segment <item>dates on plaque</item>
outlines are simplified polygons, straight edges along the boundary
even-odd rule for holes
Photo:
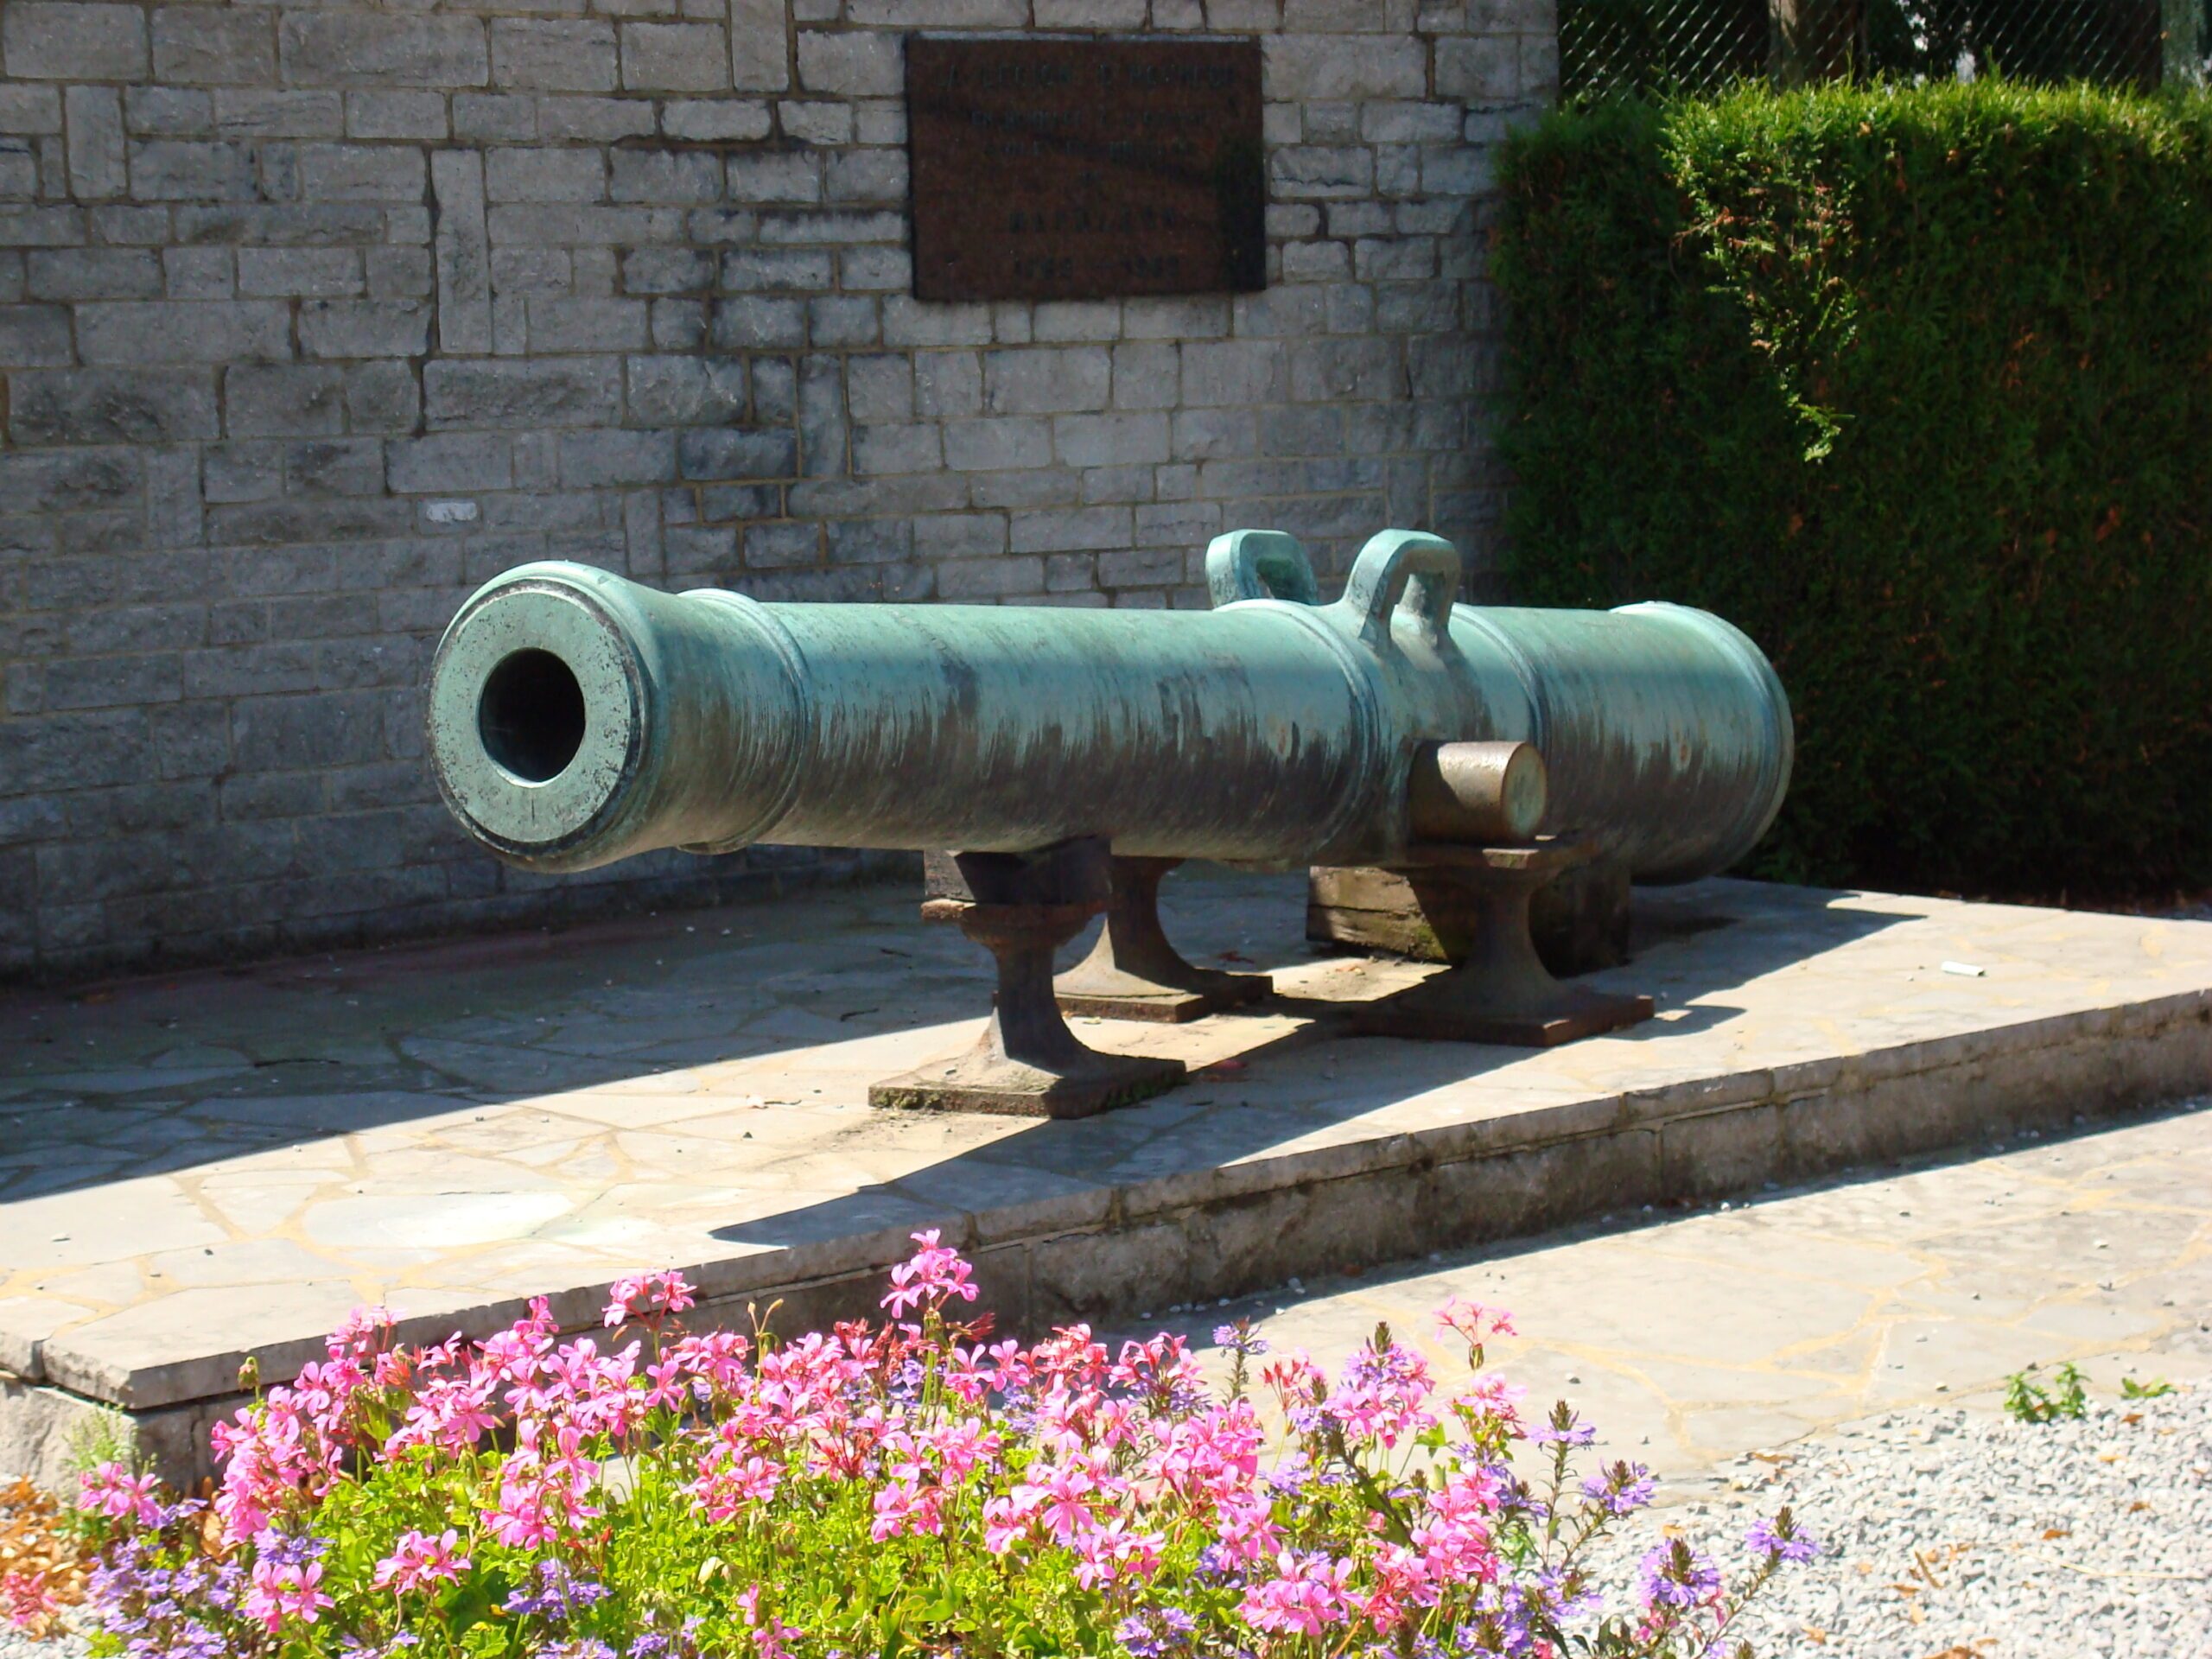
[[[1260,45],[1254,40],[974,38],[912,35],[906,38],[906,80],[913,204],[913,294],[925,300],[1058,299],[1258,290],[1266,286]]]

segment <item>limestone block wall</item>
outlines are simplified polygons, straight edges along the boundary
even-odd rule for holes
[[[1551,0],[430,0],[287,4],[0,0],[0,976],[55,974],[274,951],[620,902],[693,897],[766,880],[810,855],[654,861],[554,884],[504,873],[449,829],[421,762],[421,682],[439,629],[475,582],[523,559],[573,557],[672,587],[722,584],[765,597],[1159,606],[1195,604],[1203,545],[1224,526],[1272,524],[1304,535],[1330,569],[1384,524],[1432,526],[1478,555],[1498,493],[1478,414],[1491,372],[1492,296],[1480,276],[1493,146],[1510,122],[1550,98],[1556,61]],[[949,306],[910,298],[901,37],[913,29],[1263,35],[1271,287],[1243,296]]]

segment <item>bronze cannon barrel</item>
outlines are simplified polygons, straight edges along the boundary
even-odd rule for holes
[[[1414,836],[1409,789],[1417,759],[1435,743],[1527,741],[1541,752],[1549,781],[1546,827],[1593,842],[1645,881],[1685,880],[1724,868],[1751,849],[1780,806],[1791,766],[1791,723],[1783,687],[1755,645],[1710,613],[1660,603],[1595,613],[1455,604],[1459,559],[1449,543],[1416,531],[1383,531],[1362,550],[1342,600],[1319,605],[1304,556],[1287,535],[1244,530],[1209,548],[1210,611],[1153,611],[940,605],[764,603],[716,589],[670,594],[575,563],[527,564],[490,581],[462,607],[440,644],[429,696],[429,753],[447,802],[472,835],[512,862],[541,870],[579,870],[670,845],[715,852],[760,841],[860,848],[1027,851],[1078,836],[1107,836],[1116,854],[1274,864],[1392,862]]]

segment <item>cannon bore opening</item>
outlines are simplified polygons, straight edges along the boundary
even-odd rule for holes
[[[542,649],[530,648],[513,652],[499,662],[486,677],[479,700],[478,730],[486,753],[506,774],[524,784],[542,784],[561,776],[579,752],[586,734],[586,708],[582,690],[573,671],[557,655]]]

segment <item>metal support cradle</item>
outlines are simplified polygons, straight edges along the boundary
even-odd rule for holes
[[[875,1106],[978,1111],[1059,1118],[1083,1117],[1162,1093],[1182,1081],[1187,1070],[1182,1060],[1104,1053],[1084,1046],[1068,1027],[1053,995],[1052,953],[1108,906],[1109,877],[1106,842],[1086,836],[1032,854],[931,854],[925,860],[925,920],[954,923],[995,958],[998,983],[990,1020],[976,1045],[965,1055],[884,1080],[870,1087],[869,1100]]]
[[[1410,989],[1359,1008],[1351,1015],[1354,1029],[1364,1034],[1548,1047],[1651,1019],[1655,1005],[1650,996],[1613,995],[1555,980],[1537,954],[1529,928],[1529,902],[1539,887],[1596,855],[1592,847],[1544,837],[1522,846],[1482,847],[1437,844],[1408,849],[1420,861],[1395,868],[1416,893],[1447,887],[1434,901],[1475,917],[1464,958]]]
[[[1239,974],[1199,967],[1185,960],[1166,937],[1158,911],[1159,893],[1163,878],[1185,860],[1116,856],[1111,861],[1111,893],[1101,936],[1085,960],[1054,980],[1058,1007],[1069,1014],[1165,1022],[1190,1020],[1265,999],[1273,990],[1272,978],[1263,974]]]

